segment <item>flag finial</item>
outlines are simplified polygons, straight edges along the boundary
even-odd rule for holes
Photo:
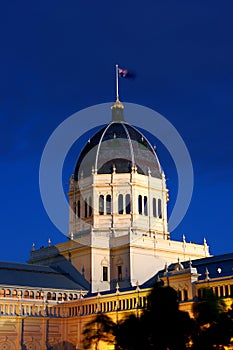
[[[112,106],[111,108],[112,110],[112,121],[124,121],[124,117],[123,113],[124,107],[122,103],[120,102],[119,97],[119,68],[117,63],[116,66],[116,100]]]
[[[119,101],[119,73],[118,68],[119,70],[118,65],[119,64],[116,64],[116,101]]]

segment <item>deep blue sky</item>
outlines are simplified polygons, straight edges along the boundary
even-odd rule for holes
[[[202,242],[204,235],[211,247],[212,255],[233,251],[232,196],[232,159],[233,143],[232,138],[233,98],[233,24],[232,19],[233,1],[174,0],[148,1],[92,1],[25,1],[8,1],[2,4],[0,14],[1,49],[0,62],[0,111],[1,133],[0,144],[1,170],[0,174],[1,188],[1,248],[0,260],[23,261],[28,259],[32,241],[38,247],[45,245],[49,236],[54,244],[64,239],[49,220],[40,199],[38,180],[39,164],[44,145],[52,132],[65,118],[85,107],[114,100],[114,63],[138,72],[135,81],[125,81],[121,85],[121,100],[147,106],[156,110],[170,120],[184,139],[192,157],[195,175],[195,185],[193,197],[188,213],[172,237],[179,240],[185,232],[187,240]],[[162,157],[164,152],[161,145],[157,150],[166,173],[170,190],[176,182],[174,172]],[[75,161],[68,163],[67,175],[72,173]],[[172,203],[175,191],[170,194]]]

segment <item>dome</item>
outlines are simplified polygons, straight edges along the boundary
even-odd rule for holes
[[[134,127],[125,122],[123,118],[119,113],[119,107],[113,113],[113,117],[111,122],[103,127],[92,137],[89,140],[81,152],[76,164],[74,178],[77,181],[81,176],[85,177],[90,176],[94,169],[99,174],[110,174],[114,172],[119,173],[130,173],[134,167],[139,174],[148,175],[149,171],[152,177],[161,178],[161,168],[155,151],[150,143],[142,133]]]

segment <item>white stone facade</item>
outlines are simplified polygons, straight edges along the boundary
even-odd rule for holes
[[[81,170],[77,179],[73,175],[70,180],[69,198],[70,204],[69,237],[80,245],[80,254],[77,249],[77,263],[73,258],[73,263],[79,271],[85,270],[85,276],[90,283],[92,292],[114,289],[117,281],[123,287],[129,287],[137,283],[142,284],[167,264],[171,263],[180,259],[194,259],[209,256],[209,249],[205,242],[201,245],[170,240],[170,235],[168,231],[167,209],[168,195],[165,177],[159,165],[160,176],[152,176],[149,167],[146,174],[138,173],[136,164],[132,166],[130,172],[118,173],[117,169],[113,166],[111,173],[99,173],[93,163],[91,175],[85,177]],[[154,151],[155,162],[159,163]]]

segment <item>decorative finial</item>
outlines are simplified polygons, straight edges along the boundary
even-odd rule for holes
[[[116,167],[114,163],[113,166],[112,173],[115,174],[116,172]]]
[[[206,268],[205,274],[206,278],[204,279],[209,280],[209,272],[207,266]]]
[[[32,243],[32,246],[31,251],[35,251],[35,243]]]
[[[119,285],[117,281],[116,286],[116,294],[119,294]]]
[[[70,239],[73,240],[74,239],[74,235],[72,231],[70,234]]]
[[[183,238],[182,236],[183,239],[184,244],[186,242],[186,238],[184,234],[183,233]]]
[[[164,171],[162,171],[162,180],[165,185],[166,183],[166,177]]]
[[[52,246],[51,245],[51,241],[49,237],[48,242],[48,247]]]
[[[207,242],[205,236],[204,239],[204,245],[207,245]]]
[[[190,257],[189,259],[189,267],[191,270],[192,266],[192,261]]]
[[[122,103],[120,102],[119,97],[119,71],[118,64],[116,64],[116,69],[115,73],[116,77],[116,100],[114,104],[113,104],[111,108],[112,110],[112,121],[124,121],[124,118],[123,113],[124,107]]]
[[[139,292],[140,288],[139,287],[139,283],[137,279],[136,284],[136,291]]]

